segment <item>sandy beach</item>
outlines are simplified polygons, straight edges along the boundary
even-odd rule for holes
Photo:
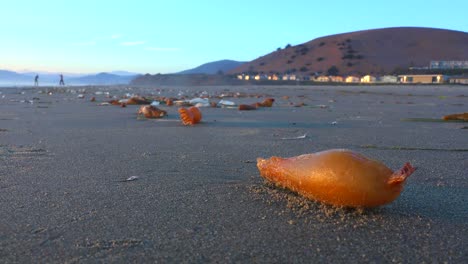
[[[443,115],[468,112],[468,87],[446,85],[387,86],[255,86],[133,87],[0,88],[0,263],[59,263],[96,262],[143,263],[151,262],[174,263],[236,262],[247,263],[390,263],[466,263],[468,256],[468,122],[437,122]],[[276,156],[288,157],[334,148],[348,148],[380,161],[396,171],[407,161],[419,168],[408,180],[402,195],[392,204],[370,210],[339,209],[304,199],[296,194],[265,183],[256,167],[256,158]],[[161,106],[169,116],[158,121],[136,117],[138,106],[99,106],[113,96],[120,98],[127,94],[138,94],[144,96],[168,96],[192,98],[208,94],[215,103],[222,97],[237,104],[262,101],[266,97],[276,98],[273,107],[250,111],[239,111],[235,108],[202,108],[202,123],[187,128],[180,123],[176,106]],[[138,176],[136,181],[124,181],[131,176]],[[97,102],[89,102],[93,95]]]

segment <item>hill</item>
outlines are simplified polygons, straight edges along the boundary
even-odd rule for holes
[[[154,75],[146,74],[138,76],[129,83],[132,85],[142,86],[159,85],[176,85],[187,86],[208,85],[230,85],[245,84],[245,82],[240,81],[236,79],[229,75],[217,74],[156,74]]]
[[[468,33],[464,32],[441,29],[410,27],[401,27],[397,28],[390,28],[367,30],[321,37],[299,45],[286,47],[273,52],[246,63],[230,71],[229,74],[244,73],[294,73],[304,75],[318,73],[326,73],[334,65],[338,70],[338,74],[344,75],[351,74],[388,74],[399,68],[407,68],[412,66],[421,67],[429,66],[431,60],[468,60]]]
[[[21,83],[26,82],[33,83],[33,78],[29,76],[21,74],[20,74],[16,72],[5,70],[0,70],[0,83],[12,83],[16,84],[17,83]]]
[[[88,75],[80,77],[73,78],[69,78],[68,82],[66,82],[70,84],[87,85],[91,84],[94,85],[111,85],[124,84],[128,84],[137,76],[135,75],[119,75],[107,73],[97,73],[99,74],[92,75]]]
[[[179,73],[176,74],[214,74],[221,73],[219,72],[225,73],[245,63],[245,62],[234,61],[232,60],[219,60],[221,61],[209,62],[211,63],[206,63],[195,68],[179,72]]]

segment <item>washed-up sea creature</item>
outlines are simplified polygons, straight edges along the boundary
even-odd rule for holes
[[[172,106],[174,104],[172,99],[168,98],[164,100],[166,101],[165,102],[167,106]]]
[[[121,101],[120,103],[118,100],[112,99],[114,100],[110,100],[108,103],[112,105],[121,105]]]
[[[256,110],[257,108],[257,106],[255,104],[251,105],[246,104],[242,104],[238,106],[238,110],[242,111],[247,110]]]
[[[151,101],[143,97],[139,96],[134,96],[130,98],[126,101],[126,104],[131,105],[135,105],[150,104],[151,102]]]
[[[288,158],[274,157],[269,159],[257,158],[257,166],[262,177],[282,187],[287,188],[307,198],[335,206],[356,207],[374,207],[390,203],[400,195],[406,180],[416,169],[409,163],[405,164],[402,169],[394,172],[382,163],[368,158],[358,153],[344,149],[333,149],[325,151]]]
[[[275,100],[274,98],[267,98],[261,103],[257,103],[257,106],[260,107],[272,107],[273,104]]]
[[[442,120],[457,120],[468,121],[468,111],[467,113],[453,114],[443,116]]]
[[[142,114],[147,118],[161,118],[167,115],[167,112],[156,107],[151,105],[144,105],[146,106],[141,106],[138,111],[137,114]]]
[[[193,106],[189,108],[179,108],[178,113],[179,111],[181,122],[185,125],[192,125],[196,124],[200,122],[202,118],[202,115],[198,107]]]

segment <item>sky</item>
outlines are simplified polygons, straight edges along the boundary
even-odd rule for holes
[[[196,67],[205,63],[225,59],[248,61],[258,58],[288,44],[297,45],[319,37],[341,33],[369,29],[406,26],[441,28],[468,32],[468,0],[440,1],[427,0],[423,1],[400,0],[386,1],[335,1],[295,0],[284,1],[268,0],[238,0],[234,1],[196,0],[172,0],[168,1],[154,0],[111,1],[103,0],[0,0],[0,69],[19,71],[92,73],[122,70],[140,73],[172,73]]]

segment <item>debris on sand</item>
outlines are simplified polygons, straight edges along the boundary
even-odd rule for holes
[[[408,161],[401,169],[394,172],[382,163],[368,158],[351,150],[339,149],[334,149],[289,158],[273,157],[267,159],[257,158],[257,166],[262,177],[278,185],[299,193],[305,197],[335,206],[371,208],[387,204],[398,198],[406,180],[416,169]]]
[[[174,103],[172,99],[168,98],[167,99],[166,97],[165,102],[167,106],[172,106]]]
[[[194,98],[190,100],[188,100],[188,103],[193,106],[200,107],[209,107],[210,105],[209,99],[207,98]]]
[[[134,96],[130,98],[126,101],[126,104],[131,105],[143,105],[150,104],[151,102],[151,101],[143,97],[139,96]]]
[[[119,100],[116,100],[114,99],[107,102],[112,105],[116,105],[116,106],[121,104],[123,102],[119,102]]]
[[[307,134],[303,134],[305,135],[294,137],[286,137],[280,138],[283,140],[290,140],[305,139],[307,136]]]
[[[238,110],[242,111],[249,110],[257,110],[257,108],[256,104],[249,105],[247,104],[242,104],[238,106]]]
[[[137,176],[131,176],[126,179],[123,181],[125,182],[138,180],[140,178]]]
[[[273,104],[275,100],[274,98],[267,98],[261,103],[257,103],[257,106],[260,107],[272,107]]]
[[[192,125],[196,124],[200,122],[202,118],[202,115],[198,107],[193,106],[189,108],[179,108],[178,113],[179,111],[181,122],[182,120],[183,125]]]
[[[142,114],[147,118],[161,118],[165,116],[167,116],[167,112],[156,107],[151,105],[146,105],[140,107],[137,113],[138,115]]]
[[[301,107],[305,106],[305,103],[304,102],[300,102],[296,104],[295,103],[294,107]]]
[[[223,107],[235,106],[236,104],[234,102],[226,100],[221,100],[218,102],[218,106]]]
[[[267,98],[262,102],[261,103],[259,102],[252,104],[243,104],[239,105],[238,110],[242,111],[245,110],[255,110],[261,107],[272,107],[273,103],[274,103],[275,99],[271,98]]]
[[[468,120],[468,112],[465,113],[453,114],[443,116],[442,119],[445,120],[454,120],[463,121],[467,122]]]

